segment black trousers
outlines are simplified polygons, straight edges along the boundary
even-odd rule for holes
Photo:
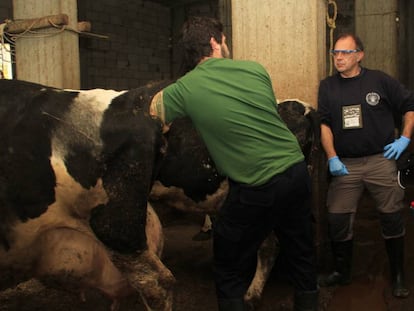
[[[213,231],[214,267],[214,273],[217,295],[218,299],[226,299],[243,298],[254,276],[257,262],[257,250],[273,229],[280,243],[280,251],[284,256],[288,265],[288,275],[293,285],[296,290],[316,290],[317,288],[314,245],[311,212],[309,201],[311,188],[306,164],[302,162],[293,166],[281,174],[275,175],[270,181],[263,185],[255,187],[247,186],[231,181],[228,196],[215,221]]]

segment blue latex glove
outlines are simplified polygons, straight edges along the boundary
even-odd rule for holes
[[[345,165],[339,160],[338,156],[335,156],[328,159],[328,163],[330,172],[333,176],[341,176],[349,174],[349,173]]]
[[[397,160],[405,149],[406,149],[410,142],[410,139],[406,137],[401,135],[399,139],[396,139],[393,143],[389,144],[384,147],[384,157],[388,159],[393,159]]]

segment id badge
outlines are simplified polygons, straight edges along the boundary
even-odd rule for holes
[[[343,129],[351,129],[362,128],[363,123],[362,120],[362,114],[361,105],[360,104],[356,105],[342,106],[342,121]]]

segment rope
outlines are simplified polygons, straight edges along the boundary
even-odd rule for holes
[[[12,34],[7,32],[3,30],[2,38],[6,35],[11,39],[8,39],[14,43],[17,39],[22,38],[44,38],[57,35],[65,31],[68,31],[76,33],[80,35],[84,35],[97,38],[104,39],[108,39],[108,36],[96,34],[88,32],[82,32],[72,28],[65,25],[60,26],[53,23],[51,19],[47,20],[52,30],[47,30],[43,29],[39,31],[32,29],[37,20],[34,20],[30,26],[20,33],[16,34]],[[6,30],[7,28],[7,21],[6,23]],[[12,22],[10,19],[8,22]]]
[[[78,34],[81,35],[85,34],[86,35],[95,37],[103,39],[108,39],[109,37],[105,35],[101,35],[88,32],[82,32],[74,29],[70,27],[68,27],[64,25],[60,28],[59,26],[55,24],[49,19],[48,22],[54,27],[59,29],[59,28],[63,31],[65,30],[73,32]]]
[[[328,27],[330,28],[329,33],[329,43],[330,43],[329,47],[329,51],[333,49],[334,40],[333,36],[334,34],[334,30],[336,27],[337,9],[337,5],[335,1],[336,0],[327,0],[327,4],[326,17]],[[329,75],[333,75],[333,60],[331,55],[329,55]],[[333,15],[332,18],[329,14],[329,6],[332,5],[333,7]]]
[[[57,121],[61,122],[71,129],[75,132],[79,133],[79,134],[87,139],[92,142],[96,144],[99,144],[95,140],[86,133],[76,128],[73,124],[62,119],[56,116],[45,111],[41,111],[42,114],[51,118]]]

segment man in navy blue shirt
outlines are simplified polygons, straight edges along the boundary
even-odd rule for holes
[[[405,89],[399,82],[383,72],[361,67],[360,63],[364,56],[364,48],[360,39],[352,34],[339,35],[332,53],[337,73],[320,82],[318,98],[318,110],[321,117],[321,141],[328,159],[329,168],[332,178],[329,187],[327,199],[329,231],[334,259],[335,268],[333,273],[319,279],[320,286],[344,285],[351,282],[351,269],[353,241],[353,224],[359,200],[366,189],[375,200],[390,265],[392,284],[392,292],[395,297],[406,298],[410,293],[404,283],[403,263],[404,259],[404,241],[405,229],[401,212],[404,205],[404,191],[398,184],[396,161],[410,143],[414,121],[414,94]],[[395,119],[397,115],[404,117],[400,136],[395,138]]]

